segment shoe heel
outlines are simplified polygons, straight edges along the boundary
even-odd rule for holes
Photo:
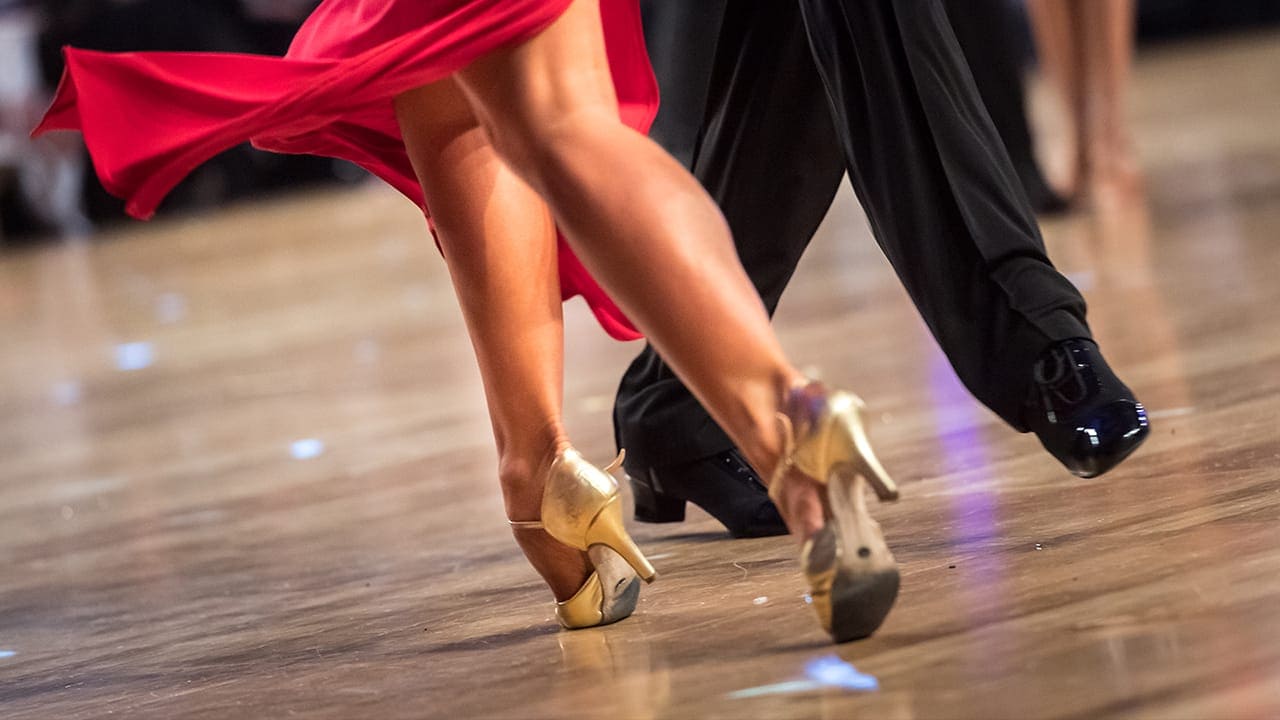
[[[635,503],[635,509],[634,516],[637,521],[649,523],[670,523],[681,522],[685,519],[686,507],[686,501],[659,492],[647,482],[628,476],[631,486]]]
[[[625,560],[645,582],[652,582],[656,575],[656,571],[627,532],[623,520],[620,497],[615,496],[600,510],[587,529],[584,543],[589,547],[596,544],[607,546]]]
[[[881,501],[896,501],[900,496],[895,483],[885,470],[876,456],[865,431],[865,426],[862,415],[863,402],[855,396],[851,396],[852,406],[838,416],[847,440],[851,446],[851,463],[854,470],[865,478]]]

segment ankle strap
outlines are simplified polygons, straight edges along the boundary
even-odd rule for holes
[[[603,471],[607,474],[612,474],[623,465],[626,456],[626,452],[625,448],[620,448],[617,456],[613,461],[603,468]]]

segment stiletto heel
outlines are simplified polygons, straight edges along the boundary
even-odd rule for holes
[[[861,416],[863,402],[851,393],[829,392],[812,382],[788,398],[788,412],[779,413],[778,420],[783,442],[783,455],[770,484],[770,494],[776,502],[792,468],[824,485],[824,509],[827,521],[821,530],[805,542],[800,561],[810,585],[810,598],[821,623],[837,643],[869,636],[881,625],[896,599],[900,581],[896,563],[877,524],[868,513],[863,485],[869,484],[881,500],[897,500],[898,490],[872,451]]]
[[[627,533],[622,521],[621,500],[616,481],[606,472],[621,464],[622,455],[603,471],[587,462],[574,450],[569,448],[559,452],[549,468],[544,487],[540,521],[510,522],[513,528],[543,529],[556,540],[576,549],[587,552],[595,570],[574,595],[556,606],[557,619],[564,628],[573,629],[603,625],[623,619],[634,611],[639,592],[637,572],[649,583],[657,576],[655,570]]]
[[[588,546],[603,545],[617,553],[647,582],[652,582],[656,575],[656,571],[626,531],[623,519],[621,498],[615,495],[600,511],[587,529],[585,541]]]
[[[655,523],[671,523],[684,521],[686,512],[686,501],[682,499],[663,494],[647,481],[639,478],[628,475],[635,500],[635,519],[642,522]]]
[[[832,422],[841,426],[837,431],[834,427],[832,433],[836,439],[848,441],[853,447],[849,449],[840,448],[837,455],[850,457],[850,462],[836,465],[847,473],[851,472],[862,475],[872,487],[881,501],[896,501],[899,496],[896,484],[885,471],[874,452],[867,437],[863,417],[865,403],[855,395],[841,392],[833,395],[829,400]]]

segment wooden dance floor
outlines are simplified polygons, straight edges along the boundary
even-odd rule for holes
[[[874,244],[849,193],[843,193],[782,305],[777,324],[792,355],[868,399],[881,458],[902,486],[902,501],[876,509],[904,571],[899,606],[874,639],[832,647],[809,613],[791,539],[731,540],[700,510],[685,525],[631,525],[661,573],[630,620],[605,629],[559,632],[548,593],[522,559],[504,524],[480,383],[445,271],[412,207],[381,186],[242,206],[201,218],[126,226],[103,238],[0,255],[0,717],[6,718],[923,718],[1259,718],[1280,716],[1280,83],[1280,37],[1271,33],[1153,49],[1139,60],[1133,110],[1150,193],[1149,214],[1081,215],[1045,223],[1052,256],[1088,296],[1092,323],[1111,361],[1150,408],[1154,432],[1141,452],[1102,481],[1072,479],[1029,436],[1013,433],[967,395],[934,345]],[[618,375],[638,346],[610,342],[576,301],[568,317],[567,418],[578,447],[601,464],[613,456],[609,410]]]

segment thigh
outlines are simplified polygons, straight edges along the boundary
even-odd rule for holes
[[[393,101],[405,148],[423,190],[436,238],[452,272],[467,274],[478,265],[489,265],[483,276],[519,281],[522,274],[544,279],[526,284],[539,294],[544,286],[556,285],[554,301],[558,312],[557,258],[554,226],[544,202],[499,156],[456,82],[448,79],[400,94]],[[490,260],[516,257],[515,263],[505,263],[499,272]]]
[[[491,52],[458,73],[456,78],[481,123],[490,133],[493,143],[503,155],[521,165],[525,154],[545,145],[548,138],[566,123],[595,119],[600,122],[619,123],[617,100],[606,52],[598,0],[575,0],[568,9],[543,32],[520,45]]]
[[[433,157],[451,151],[458,153],[468,148],[479,149],[488,142],[481,132],[480,124],[455,79],[447,78],[435,83],[404,92],[394,98],[393,103],[403,142],[420,182],[425,184],[430,175],[424,165],[431,163]]]

